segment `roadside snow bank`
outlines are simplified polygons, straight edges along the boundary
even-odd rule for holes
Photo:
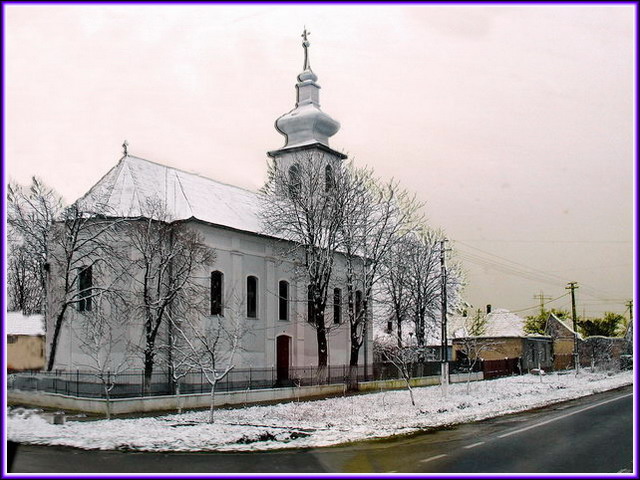
[[[215,424],[208,423],[208,411],[200,411],[143,418],[87,421],[69,421],[64,425],[51,425],[36,410],[9,409],[7,421],[7,435],[9,440],[22,443],[68,446],[87,449],[158,451],[197,451],[260,450],[325,446],[348,442],[409,433],[430,427],[469,422],[535,408],[632,384],[633,372],[629,371],[612,374],[582,372],[577,377],[573,374],[539,376],[527,375],[472,383],[467,395],[467,384],[455,384],[447,387],[433,386],[414,389],[417,407],[412,407],[407,390],[391,391],[305,402],[300,402],[215,411]]]

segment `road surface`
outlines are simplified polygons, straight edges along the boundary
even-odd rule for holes
[[[241,453],[160,453],[87,451],[68,448],[19,445],[11,471],[23,473],[204,473],[238,472],[247,473],[348,473],[365,472],[432,473],[612,473],[633,471],[633,399],[631,387],[616,390],[520,414],[509,415],[488,420],[400,438],[357,443],[329,448]]]

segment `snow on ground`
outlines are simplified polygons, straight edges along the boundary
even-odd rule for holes
[[[428,428],[473,421],[534,408],[632,384],[634,374],[630,371],[612,374],[583,371],[576,377],[573,373],[542,376],[525,375],[471,383],[467,394],[467,384],[455,384],[447,387],[433,386],[414,389],[417,406],[412,407],[407,390],[390,391],[312,401],[294,402],[275,405],[216,410],[214,424],[208,423],[209,411],[192,411],[186,413],[128,419],[69,421],[63,425],[51,425],[35,410],[13,408],[8,411],[7,434],[9,440],[24,443],[69,446],[88,449],[158,451],[199,451],[260,450],[327,446],[342,443],[405,434]]]

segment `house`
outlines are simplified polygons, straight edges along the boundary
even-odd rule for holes
[[[6,317],[7,369],[9,372],[27,370],[38,370],[44,368],[45,356],[45,343],[44,320],[43,315],[38,314],[30,315],[24,315],[20,312],[7,312]]]
[[[553,340],[554,368],[559,369],[573,368],[573,357],[576,345],[580,366],[605,367],[618,367],[620,363],[620,356],[626,353],[630,344],[629,339],[622,337],[608,337],[600,336],[584,337],[578,331],[577,335],[571,325],[571,320],[561,318],[550,312],[545,329],[545,334],[549,335]]]
[[[307,320],[307,281],[296,274],[294,266],[301,259],[284,254],[277,239],[265,232],[260,217],[261,199],[257,193],[132,155],[125,144],[124,156],[78,201],[83,208],[116,219],[133,219],[146,215],[145,206],[149,199],[159,199],[172,221],[182,223],[201,234],[206,244],[215,249],[216,259],[213,267],[197,271],[195,276],[208,291],[207,308],[202,314],[204,321],[213,316],[241,316],[246,329],[234,364],[236,368],[274,368],[286,372],[291,367],[310,367],[318,363],[316,332]],[[296,157],[308,154],[325,162],[327,170],[343,161],[347,156],[329,147],[329,138],[338,131],[340,124],[320,109],[318,78],[308,63],[308,42],[304,39],[305,63],[296,85],[297,99],[295,108],[277,119],[275,129],[285,137],[284,147],[267,152],[278,167],[290,173],[297,171]],[[328,321],[331,331],[328,337],[328,365],[349,364],[350,345],[349,328],[345,313],[346,291],[339,278],[344,262],[337,258],[335,282],[330,286]],[[87,355],[79,347],[73,328],[88,313],[90,304],[79,303],[77,308],[68,313],[69,318],[63,325],[55,358],[55,368],[76,369],[87,362]],[[359,365],[372,363],[372,333],[369,331],[360,353]],[[127,326],[129,339],[142,348],[143,327],[132,322]],[[101,281],[90,272],[79,279],[80,287],[88,291]],[[54,318],[48,318],[47,341],[52,342]],[[138,356],[132,360],[131,368],[142,368],[142,359]],[[172,332],[161,330],[158,335],[166,339]],[[55,284],[58,276],[52,270],[50,277]],[[228,159],[219,159],[221,169]]]
[[[576,342],[580,343],[583,341],[581,333],[576,334],[569,322],[560,318],[554,314],[550,313],[545,326],[545,334],[551,337],[553,342],[554,370],[572,368],[574,364],[573,356]]]
[[[448,329],[452,344],[454,361],[462,361],[471,356],[486,361],[513,359],[520,359],[519,368],[525,371],[540,367],[547,370],[552,364],[552,351],[551,338],[547,336],[527,335],[524,331],[525,319],[505,309],[496,309],[484,315],[478,315],[474,317],[467,317],[457,316],[452,318]]]

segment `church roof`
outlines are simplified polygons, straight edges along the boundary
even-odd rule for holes
[[[126,155],[79,200],[81,208],[110,216],[129,217],[144,216],[148,209],[148,202],[156,200],[161,202],[171,220],[197,219],[209,223],[254,233],[261,233],[259,212],[260,204],[258,193],[219,182],[199,175],[156,163],[130,155]]]

